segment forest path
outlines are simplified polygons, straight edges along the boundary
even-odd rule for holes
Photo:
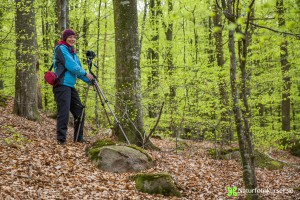
[[[33,122],[12,114],[12,101],[6,108],[0,107],[0,179],[0,199],[153,199],[178,199],[174,197],[166,197],[141,193],[135,190],[135,183],[129,178],[134,173],[124,173],[120,174],[105,172],[98,169],[88,160],[85,154],[86,144],[72,143],[72,128],[68,132],[68,141],[66,145],[62,146],[56,144],[55,129],[55,120],[48,118],[43,114],[41,122]],[[174,151],[175,143],[166,139],[161,140],[153,139],[154,143],[164,151],[149,151],[156,163],[155,167],[146,171],[150,173],[161,172],[167,172],[171,174],[179,188],[183,197],[180,199],[236,199],[236,197],[229,197],[227,187],[238,186],[238,197],[244,198],[241,166],[233,160],[214,160],[208,156],[207,150],[214,147],[213,143],[206,142],[185,141],[184,148],[177,152]],[[257,168],[257,177],[261,195],[266,199],[300,199],[300,193],[292,189],[300,186],[300,172],[293,168],[286,167],[281,171],[271,171]]]

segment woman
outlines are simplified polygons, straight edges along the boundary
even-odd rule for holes
[[[74,142],[76,142],[78,129],[80,122],[80,117],[83,110],[83,106],[81,102],[78,94],[75,88],[76,79],[79,78],[89,84],[91,84],[93,77],[91,74],[89,74],[83,69],[79,59],[74,49],[74,47],[76,40],[76,33],[70,29],[65,29],[62,35],[62,39],[55,48],[54,53],[54,72],[58,75],[59,79],[59,84],[53,88],[53,90],[57,106],[58,111],[57,116],[57,138],[58,144],[62,144],[62,145],[66,143],[66,136],[69,117],[69,110],[74,117]],[[81,123],[77,142],[84,142],[83,136],[84,116]]]

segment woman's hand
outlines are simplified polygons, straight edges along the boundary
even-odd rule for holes
[[[91,82],[94,78],[92,74],[86,74],[85,76],[86,76]]]

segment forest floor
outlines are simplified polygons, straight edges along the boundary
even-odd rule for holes
[[[55,127],[55,120],[48,118],[42,113],[40,122],[32,122],[12,114],[12,101],[6,108],[0,107],[0,179],[0,199],[128,199],[191,199],[195,200],[202,199],[244,199],[242,173],[240,164],[232,160],[214,160],[208,155],[207,150],[214,147],[214,143],[203,141],[185,141],[185,147],[178,152],[174,151],[175,145],[174,141],[166,139],[152,139],[153,143],[160,147],[163,151],[148,151],[155,161],[155,167],[146,171],[151,173],[162,172],[167,172],[171,174],[181,193],[183,198],[165,197],[158,195],[152,195],[139,192],[135,189],[135,184],[129,177],[135,173],[109,173],[96,168],[85,155],[86,144],[72,143],[72,128],[69,128],[67,145],[61,146],[56,144]],[[262,199],[300,199],[300,192],[292,189],[300,187],[300,170],[290,167],[284,167],[284,169],[270,171],[266,169],[256,168],[259,192]],[[292,156],[283,151],[279,151],[274,155],[300,166],[300,159]],[[237,196],[229,196],[227,187],[237,186]]]

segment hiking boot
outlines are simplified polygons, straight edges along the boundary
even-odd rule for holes
[[[89,143],[87,140],[83,139],[79,140],[76,142],[83,143]]]
[[[59,145],[65,145],[66,143],[66,141],[62,141],[58,140],[57,143]]]

